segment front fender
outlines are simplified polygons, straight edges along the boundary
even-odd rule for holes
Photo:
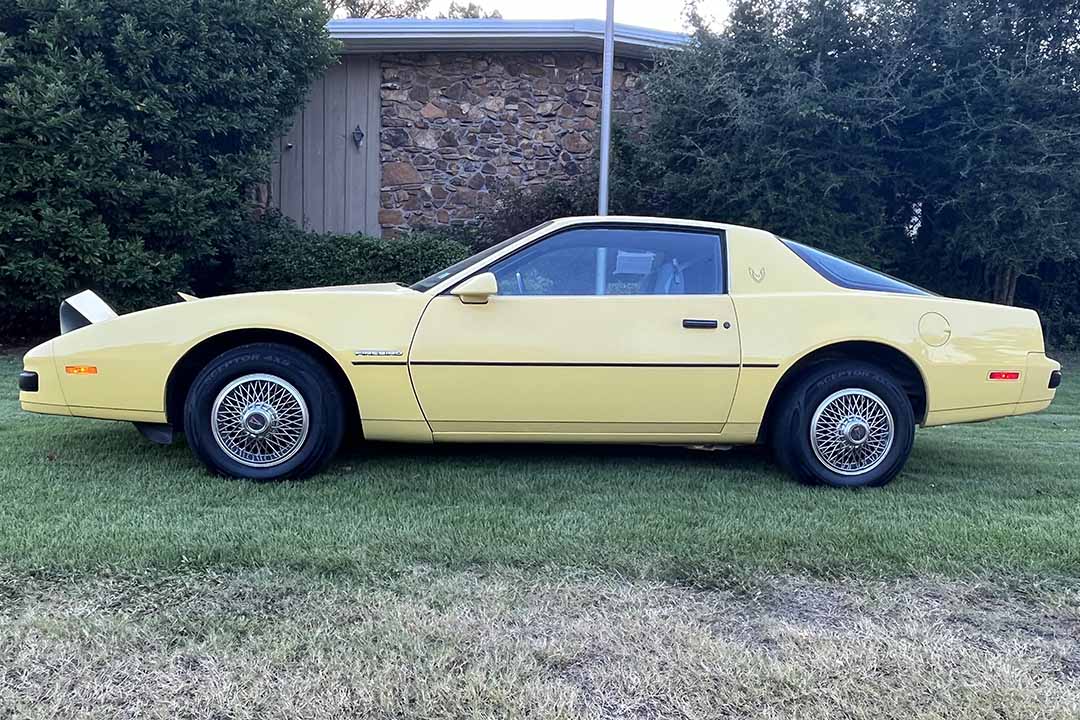
[[[221,297],[175,304],[121,316],[75,330],[52,340],[56,368],[78,364],[96,367],[96,375],[62,375],[60,379],[63,397],[76,414],[89,414],[75,408],[104,408],[151,422],[165,421],[166,385],[175,366],[193,347],[212,337],[239,330],[271,330],[295,335],[321,348],[344,370],[350,369],[355,350],[365,347],[399,348],[405,353],[426,297],[418,293],[360,293],[332,290],[320,291],[265,293]]]

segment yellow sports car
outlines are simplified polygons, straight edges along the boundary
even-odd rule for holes
[[[202,298],[119,316],[90,291],[61,304],[61,335],[28,352],[20,379],[21,408],[32,412],[132,421],[151,439],[166,443],[179,431],[208,468],[226,475],[263,480],[311,475],[332,457],[348,431],[373,440],[423,443],[521,441],[702,445],[771,444],[781,465],[800,480],[850,487],[884,485],[901,470],[912,448],[915,427],[978,421],[1039,411],[1050,405],[1061,379],[1060,364],[1046,357],[1039,317],[1030,310],[946,298],[763,230],[722,224],[633,217],[596,217],[553,220],[494,246],[413,285],[379,284]]]

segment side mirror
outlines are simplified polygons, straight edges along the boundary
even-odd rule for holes
[[[495,275],[489,272],[485,272],[472,277],[459,284],[451,290],[450,294],[458,297],[462,303],[471,304],[486,304],[491,296],[498,294],[498,285]]]

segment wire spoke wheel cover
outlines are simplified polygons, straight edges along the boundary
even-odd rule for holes
[[[211,410],[211,427],[216,443],[230,457],[246,466],[263,468],[277,466],[289,460],[301,449],[308,435],[310,424],[308,407],[302,395],[292,384],[277,376],[268,374],[249,374],[231,381],[218,393]]]
[[[810,427],[810,441],[815,456],[828,469],[838,474],[850,476],[867,473],[882,463],[892,447],[895,435],[895,427],[893,417],[886,403],[872,392],[858,388],[848,388],[833,393],[823,400],[813,414]]]

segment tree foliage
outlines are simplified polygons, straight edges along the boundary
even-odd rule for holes
[[[886,235],[895,221],[880,189],[891,173],[878,141],[901,104],[883,78],[896,71],[874,55],[872,20],[842,3],[776,5],[754,1],[734,4],[727,29],[721,35],[699,30],[690,49],[667,56],[648,78],[654,118],[642,144],[637,138],[619,145],[619,166],[631,170],[618,181],[623,204],[651,207],[666,215],[718,219],[771,228],[782,234],[813,237],[813,242],[866,260],[885,252]]]
[[[902,40],[918,52],[907,54],[902,89],[907,110],[897,131],[905,141],[895,161],[905,181],[899,189],[905,205],[919,221],[911,248],[912,260],[922,262],[921,272],[931,277],[941,262],[976,275],[971,289],[998,302],[1013,303],[1020,276],[1035,274],[1043,261],[1075,258],[1080,242],[1080,73],[1080,3],[1040,0],[975,2],[921,2],[882,10]]]
[[[427,8],[432,0],[327,0],[327,7],[331,15],[343,15],[352,18],[400,18],[419,17]]]
[[[502,13],[496,9],[489,11],[479,4],[472,2],[463,3],[451,2],[446,12],[438,15],[438,19],[502,19]]]
[[[409,18],[422,16],[431,4],[431,0],[326,0],[328,12],[332,15],[337,15],[353,18]],[[455,1],[450,3],[446,11],[438,14],[436,19],[468,19],[501,18],[501,13],[497,10],[488,11],[482,6],[474,2],[460,3]]]
[[[697,30],[689,49],[665,56],[648,79],[654,116],[645,136],[619,144],[616,189],[620,204],[661,214],[716,219],[762,226],[875,264],[942,291],[1010,303],[1044,304],[1050,284],[1037,282],[1049,269],[1077,259],[1080,241],[1080,0],[737,0],[722,31]]]
[[[332,62],[334,49],[324,30],[325,10],[317,1],[292,0],[2,0],[0,8],[0,304],[6,310],[0,324],[9,329],[30,319],[53,316],[58,299],[68,292],[90,286],[130,306],[158,299],[211,267],[217,251],[251,212],[250,188],[267,177],[271,146],[312,82]]]

